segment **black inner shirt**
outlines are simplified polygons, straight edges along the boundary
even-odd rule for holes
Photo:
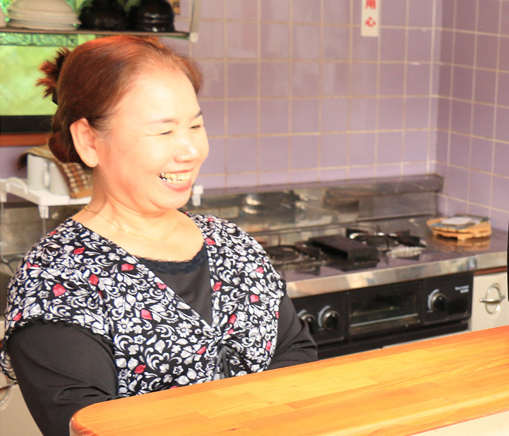
[[[185,302],[203,318],[209,325],[212,324],[212,311],[210,277],[207,253],[205,243],[193,259],[188,261],[174,262],[150,259],[148,258],[138,258],[140,262],[150,269]]]

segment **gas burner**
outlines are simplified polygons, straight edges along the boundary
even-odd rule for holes
[[[288,266],[297,267],[308,267],[312,268],[326,264],[328,260],[327,256],[322,252],[319,248],[307,245],[306,243],[301,242],[294,245],[277,245],[266,247],[265,249],[270,258],[273,265],[277,267],[284,267]]]
[[[279,245],[275,246],[266,247],[266,251],[273,263],[276,262],[283,262],[281,263],[293,261],[299,257],[299,253],[295,247],[290,245]]]

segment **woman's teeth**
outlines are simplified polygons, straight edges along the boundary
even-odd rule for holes
[[[179,174],[171,173],[160,173],[160,178],[164,180],[165,181],[175,184],[182,184],[188,182],[191,178],[191,173],[177,173]]]

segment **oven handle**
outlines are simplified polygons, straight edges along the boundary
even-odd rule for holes
[[[505,298],[506,297],[502,295],[500,299],[480,298],[482,299],[478,300],[482,303],[491,304],[500,304]]]
[[[479,301],[486,304],[500,305],[505,298],[505,297],[502,293],[498,284],[492,284],[488,289],[485,295],[486,297],[490,294],[490,290],[494,290],[498,294],[498,298],[480,298]]]

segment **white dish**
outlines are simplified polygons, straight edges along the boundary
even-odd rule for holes
[[[37,15],[40,19],[45,19],[48,17],[60,17],[64,18],[73,17],[77,17],[77,14],[72,11],[63,13],[55,12],[36,11],[28,10],[22,10],[10,7],[7,10],[9,14],[16,14],[33,15]]]
[[[41,22],[18,20],[11,19],[8,23],[8,27],[22,28],[44,30],[76,30],[75,26],[67,24]]]
[[[38,13],[22,13],[14,11],[9,10],[8,17],[11,19],[27,21],[44,22],[66,24],[80,24],[80,22],[76,16],[69,15],[65,16],[62,15],[58,16],[47,14],[43,16]]]
[[[19,12],[25,11],[38,12],[48,12],[53,13],[62,14],[74,13],[73,8],[64,1],[66,0],[15,0],[9,7],[10,9],[15,10]]]

